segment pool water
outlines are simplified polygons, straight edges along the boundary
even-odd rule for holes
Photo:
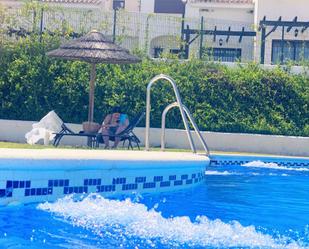
[[[256,161],[245,165],[231,166],[211,166],[207,169],[205,183],[192,189],[188,190],[158,194],[122,196],[107,199],[95,194],[83,197],[82,201],[76,201],[74,196],[68,196],[53,203],[36,204],[21,206],[0,208],[0,248],[136,248],[309,248],[309,168],[302,168],[288,167]]]

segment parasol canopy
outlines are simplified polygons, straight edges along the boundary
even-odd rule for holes
[[[88,121],[93,122],[94,99],[94,93],[96,73],[96,64],[100,63],[117,64],[126,64],[137,63],[141,61],[138,57],[130,54],[129,51],[112,42],[101,33],[97,31],[93,30],[84,36],[73,40],[66,43],[62,45],[57,49],[51,51],[47,53],[48,56],[53,57],[64,59],[73,60],[78,60],[87,62],[91,64],[90,86],[89,93],[89,102]]]

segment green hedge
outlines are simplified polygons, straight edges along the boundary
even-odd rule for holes
[[[146,87],[151,78],[160,73],[165,73],[174,78],[178,85],[185,105],[190,109],[199,126],[202,130],[226,132],[237,132],[309,136],[309,78],[304,75],[293,75],[279,68],[272,71],[263,70],[256,65],[251,64],[233,69],[192,59],[188,62],[166,61],[155,62],[145,58],[142,63],[134,65],[98,65],[95,95],[95,121],[101,122],[105,114],[109,112],[114,105],[120,105],[131,117],[145,108]],[[1,101],[0,118],[5,119],[32,120],[38,120],[50,110],[55,110],[65,122],[71,122],[80,123],[87,120],[89,73],[90,69],[88,64],[76,61],[67,61],[51,59],[45,56],[45,52],[59,45],[59,38],[44,37],[41,43],[35,36],[12,43],[0,43],[0,97]],[[153,88],[152,99],[152,126],[160,127],[162,109],[168,104],[175,100],[170,85],[160,83]],[[169,116],[167,126],[177,128],[182,127],[181,121],[178,111],[174,109]]]

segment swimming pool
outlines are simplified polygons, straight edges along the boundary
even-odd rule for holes
[[[237,156],[213,156],[212,163],[207,169],[204,181],[195,187],[168,192],[139,194],[135,193],[105,198],[95,194],[86,195],[82,197],[76,197],[69,195],[52,203],[34,204],[12,207],[1,207],[0,212],[0,247],[5,248],[186,248],[309,248],[309,159],[263,158]],[[81,198],[81,201],[74,201]]]
[[[189,153],[179,153],[112,151],[62,150],[45,150],[41,151],[31,150],[6,150],[2,149],[0,156],[0,206],[34,203],[37,202],[54,201],[69,194],[73,194],[79,196],[91,193],[98,193],[105,197],[109,197],[122,194],[128,194],[133,192],[144,193],[162,192],[190,188],[193,186],[201,184],[205,177],[204,171],[210,162],[209,158],[204,155],[196,155]]]

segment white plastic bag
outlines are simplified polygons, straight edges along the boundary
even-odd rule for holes
[[[61,131],[63,122],[57,114],[53,111],[51,111],[38,122],[33,124],[32,127],[33,128],[30,132],[26,133],[25,138],[27,139],[27,143],[32,145],[36,143],[41,139],[44,139],[44,144],[47,145],[49,141],[53,140],[55,136],[56,135],[52,133],[57,133]]]

